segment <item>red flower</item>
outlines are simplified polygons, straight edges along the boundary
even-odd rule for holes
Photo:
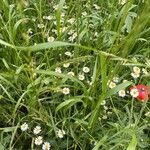
[[[141,84],[138,84],[140,85],[136,85],[136,86],[132,88],[136,88],[138,90],[139,94],[137,97],[138,100],[143,102],[148,100],[149,99],[149,95],[150,93],[148,88],[149,87]]]

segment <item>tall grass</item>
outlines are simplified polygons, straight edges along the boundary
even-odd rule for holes
[[[37,125],[42,126],[42,135],[44,139],[50,142],[52,149],[97,150],[114,150],[121,149],[132,150],[136,149],[143,150],[149,149],[149,118],[144,116],[145,112],[149,111],[149,102],[141,104],[128,96],[123,99],[116,94],[121,90],[138,83],[149,84],[149,74],[143,77],[139,80],[134,80],[129,76],[132,66],[138,66],[150,69],[149,31],[150,19],[149,15],[150,9],[150,0],[140,1],[132,0],[123,5],[119,4],[118,0],[108,1],[95,1],[91,0],[87,1],[77,0],[64,1],[66,0],[55,1],[41,0],[15,1],[2,0],[0,3],[0,69],[0,113],[1,117],[0,126],[0,149],[17,149],[42,149],[33,143],[36,137],[33,133],[33,128]],[[109,89],[107,82],[117,76],[120,76],[120,81],[124,79],[128,79],[128,82],[118,84],[115,88]],[[78,76],[86,65],[90,68],[90,72],[85,75],[85,80],[79,80]],[[20,125],[26,121],[30,128],[25,132],[20,131]],[[66,133],[63,139],[59,139],[57,134],[58,129],[63,129]],[[67,86],[70,90],[70,95],[64,95],[60,90]],[[70,62],[70,67],[64,69],[62,65]],[[62,73],[54,71],[56,67],[61,67]],[[66,56],[65,51],[69,51],[73,56]],[[75,76],[68,75],[68,71],[73,71]],[[54,41],[48,42],[48,37],[53,37]],[[73,23],[67,22],[71,18],[75,18]],[[50,16],[50,19],[45,19],[44,16]],[[58,9],[52,8],[58,4]],[[74,32],[69,36],[70,30]],[[104,101],[107,104],[103,105]]]

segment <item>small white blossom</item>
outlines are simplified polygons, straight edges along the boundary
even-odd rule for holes
[[[146,113],[145,114],[146,117],[150,117],[150,112],[148,112]]]
[[[87,83],[91,86],[93,83],[88,80],[87,79]]]
[[[113,80],[114,82],[118,83],[119,82],[119,78],[118,77],[114,77]]]
[[[64,130],[60,130],[60,128],[57,132],[57,136],[60,138],[63,138],[65,134],[66,134]]]
[[[70,63],[67,63],[63,64],[64,69],[65,68],[68,68],[70,65]]]
[[[75,22],[75,18],[72,18],[68,20],[68,23],[73,24]]]
[[[84,16],[87,16],[87,12],[82,12],[83,17]]]
[[[10,8],[14,8],[15,6],[15,4],[10,4],[9,6]]]
[[[75,31],[71,29],[68,33],[68,35],[72,35]]]
[[[108,110],[108,107],[104,105],[104,109],[107,110]]]
[[[54,5],[53,7],[55,11],[56,10],[58,9],[58,5]]]
[[[62,73],[61,69],[62,68],[58,67],[56,69],[55,67],[55,72],[58,73]]]
[[[35,140],[35,142],[34,140],[35,145],[41,145],[43,142],[43,137],[42,136],[38,136]]]
[[[126,94],[125,90],[121,90],[118,92],[120,97],[125,97],[126,95]]]
[[[127,82],[129,80],[123,80],[123,83]]]
[[[43,16],[43,19],[46,19],[47,16]]]
[[[43,16],[43,19],[50,20],[54,19],[53,18],[53,16]]]
[[[68,75],[73,76],[75,75],[74,72],[70,71],[72,72],[68,72]]]
[[[77,36],[77,35],[76,31],[74,34],[73,32],[73,35],[69,37],[69,41],[73,42]]]
[[[36,135],[40,133],[41,131],[41,127],[40,126],[36,126],[33,131],[34,134]]]
[[[111,81],[108,85],[109,85],[109,89],[110,87],[111,89],[115,87],[116,87],[116,83],[115,83]]]
[[[33,33],[31,28],[29,28],[27,32],[27,34],[32,34]]]
[[[57,30],[56,29],[52,29],[52,32],[56,34],[57,34]]]
[[[128,0],[119,0],[119,4],[124,5],[127,1]]]
[[[140,74],[141,71],[140,68],[135,66],[134,68],[133,66],[133,72],[137,74]]]
[[[65,95],[68,95],[70,93],[70,89],[65,87],[65,88],[62,89],[62,93]]]
[[[62,30],[60,31],[65,32],[67,29],[67,27],[64,27],[60,29]]]
[[[52,20],[53,18],[53,16],[47,16],[46,19],[48,20]]]
[[[38,24],[38,28],[42,29],[43,27],[44,29],[44,24]]]
[[[147,75],[148,73],[147,69],[143,68],[142,71],[144,75]]]
[[[95,32],[94,35],[94,37],[98,37],[98,32]]]
[[[65,55],[71,57],[72,56],[71,52],[67,51],[66,50]]]
[[[85,77],[84,74],[79,74],[78,79],[82,81],[86,78]]]
[[[50,144],[49,142],[44,142],[44,144],[42,146],[42,150],[50,150],[51,145]]]
[[[55,39],[55,38],[51,36],[47,38],[48,43],[49,42],[53,42]]]
[[[97,11],[98,9],[99,11],[100,7],[98,5],[94,4],[93,5]]]
[[[134,89],[131,89],[130,93],[132,97],[136,98],[139,94],[138,90],[136,88],[132,88]]]
[[[105,120],[106,118],[107,120],[107,116],[105,115],[101,118]]]
[[[138,73],[133,72],[132,71],[131,76],[136,79],[137,78],[141,75]]]
[[[63,9],[67,9],[68,7],[69,6],[65,5],[64,4]]]
[[[83,67],[83,72],[85,73],[87,73],[91,70],[87,67]]]
[[[101,105],[105,105],[106,103],[105,99],[104,101],[101,102]]]
[[[26,131],[28,129],[28,125],[25,121],[25,123],[21,125],[21,129],[22,131]]]

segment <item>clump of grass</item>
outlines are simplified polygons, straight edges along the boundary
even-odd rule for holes
[[[0,73],[0,106],[1,110],[0,133],[1,138],[0,143],[1,149],[41,149],[45,150],[52,149],[70,149],[103,150],[108,149],[113,150],[122,149],[133,150],[137,148],[142,150],[149,149],[149,101],[140,102],[138,97],[139,91],[131,91],[131,87],[141,84],[149,87],[150,58],[149,49],[149,1],[121,1],[115,0],[111,2],[107,1],[72,1],[46,1],[22,0],[20,1],[2,1],[0,7]]]

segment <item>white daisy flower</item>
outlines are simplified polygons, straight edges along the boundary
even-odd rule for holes
[[[136,98],[139,94],[138,90],[136,88],[132,88],[134,89],[131,89],[130,93],[132,97]]]
[[[26,131],[28,128],[28,124],[26,122],[21,125],[21,129],[22,131]]]
[[[35,142],[34,140],[35,145],[41,145],[43,142],[43,137],[42,136],[38,136],[35,140]]]
[[[55,39],[55,38],[51,36],[47,38],[48,43],[49,42],[53,42]]]
[[[83,67],[83,72],[85,73],[87,73],[91,70],[87,67]]]
[[[67,63],[63,64],[64,69],[65,68],[68,68],[70,65],[70,63]]]
[[[79,80],[83,81],[85,78],[84,74],[79,74],[78,77]]]
[[[55,72],[58,73],[62,73],[61,69],[62,68],[58,67],[56,69],[55,67]]]
[[[131,76],[136,79],[137,78],[141,75],[138,73],[133,72],[132,71]]]
[[[65,88],[62,89],[62,93],[65,95],[68,95],[70,93],[70,89],[65,87]]]
[[[41,131],[41,127],[40,126],[36,126],[33,131],[34,134],[36,135],[40,133]]]
[[[72,72],[68,72],[68,75],[73,76],[75,76],[74,72],[70,71]]]
[[[109,84],[109,88],[111,88],[111,89],[115,87],[116,87],[116,83],[115,83],[111,81]]]
[[[126,95],[126,94],[125,90],[121,90],[118,92],[120,97],[125,97]]]
[[[63,138],[65,134],[66,134],[64,130],[60,130],[60,128],[57,132],[57,136],[60,138]]]
[[[139,67],[135,66],[134,68],[133,66],[133,72],[137,74],[140,74],[141,71]]]
[[[72,56],[71,52],[67,51],[66,50],[65,55],[71,57]]]
[[[44,142],[44,144],[42,146],[42,150],[50,150],[51,145],[50,144],[49,142]]]

